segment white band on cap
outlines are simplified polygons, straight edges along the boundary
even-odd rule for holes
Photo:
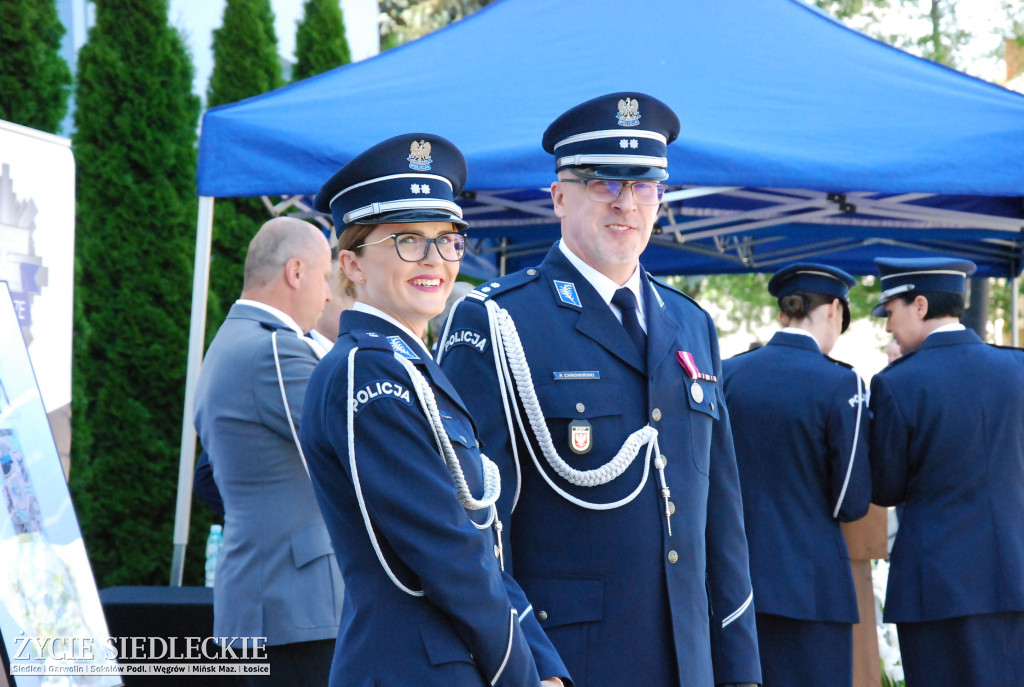
[[[879,304],[881,304],[885,301],[890,299],[896,295],[910,291],[915,288],[915,284],[908,283],[881,292],[879,299]]]
[[[667,138],[663,135],[654,131],[642,130],[635,130],[633,131],[620,129],[614,130],[605,130],[589,132],[574,135],[562,140],[555,144],[554,149],[564,145],[584,141],[608,138],[646,138],[660,141],[663,145],[667,145]]]
[[[920,271],[902,272],[887,275],[880,278],[883,283],[888,279],[899,278],[916,275],[929,275],[936,274],[955,275],[966,278],[967,274],[963,271],[951,270],[918,270]]]
[[[596,154],[592,155],[576,155],[564,157],[557,159],[557,167],[570,166],[574,167],[592,165],[626,165],[655,167],[663,169],[667,167],[667,158],[661,157],[630,155],[603,155]]]
[[[374,203],[353,210],[343,215],[343,221],[347,224],[364,217],[395,211],[411,209],[430,209],[447,210],[462,220],[462,211],[460,206],[453,202],[439,199],[404,199]]]
[[[429,174],[404,173],[402,174],[388,175],[367,180],[350,186],[340,191],[331,198],[328,204],[330,206],[342,195],[350,191],[367,185],[389,180],[405,178],[430,179],[440,181],[452,188],[451,181],[445,177],[437,175]]]
[[[800,274],[804,274],[815,275],[830,278],[837,281],[842,281],[835,275],[830,273],[819,271],[805,270],[801,270],[794,273],[793,276]]]

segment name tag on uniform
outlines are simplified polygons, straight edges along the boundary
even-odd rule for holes
[[[600,379],[600,371],[556,371],[552,373],[554,381],[565,380],[581,380]]]

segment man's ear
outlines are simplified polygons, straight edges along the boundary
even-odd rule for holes
[[[295,289],[299,288],[302,273],[304,266],[302,260],[298,258],[292,258],[286,261],[284,269],[284,278],[289,287]]]
[[[554,212],[559,219],[564,218],[566,214],[565,204],[564,197],[565,199],[564,187],[557,181],[551,183],[550,191],[553,203],[553,208]]]

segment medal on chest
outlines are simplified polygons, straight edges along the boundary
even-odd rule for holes
[[[700,372],[693,357],[692,353],[685,351],[677,351],[676,356],[677,360],[684,369],[692,381],[690,388],[690,393],[694,401],[699,404],[703,402],[704,398],[704,391],[698,380],[703,380],[713,382],[717,381],[715,376],[713,375]]]

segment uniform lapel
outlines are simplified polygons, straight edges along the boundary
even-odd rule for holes
[[[681,327],[668,313],[649,280],[646,271],[641,270],[641,283],[644,291],[645,305],[645,317],[647,326],[648,344],[648,358],[649,366],[652,376],[657,365],[666,358],[674,359],[677,342],[681,336]]]
[[[556,245],[549,253],[542,266],[555,303],[563,309],[565,316],[574,318],[577,331],[599,344],[610,353],[638,371],[643,373],[645,368],[639,352],[622,325],[612,312],[610,307],[590,284],[564,256]],[[565,284],[572,285],[571,294]]]

